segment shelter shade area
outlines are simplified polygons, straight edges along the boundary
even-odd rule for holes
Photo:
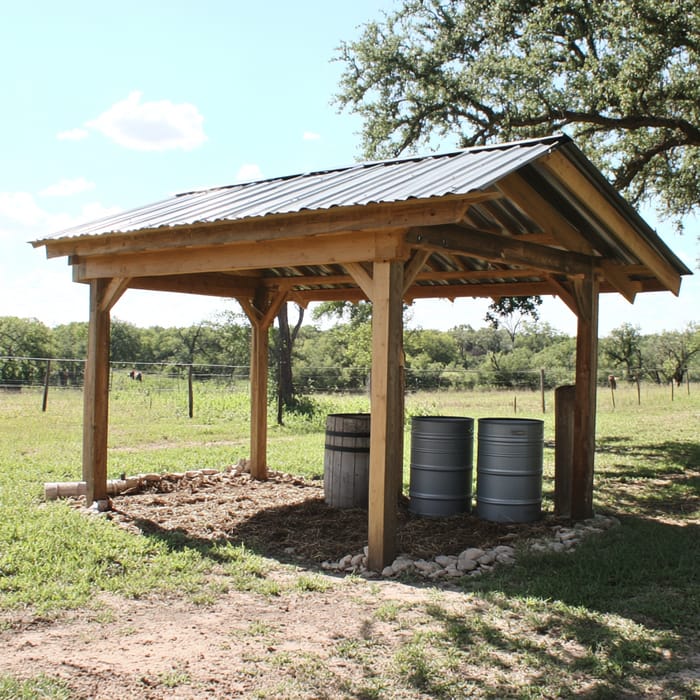
[[[633,302],[638,292],[679,291],[682,276],[691,273],[566,136],[555,136],[442,154],[374,162],[187,193],[68,230],[32,243],[46,248],[47,257],[67,256],[75,280],[90,287],[89,341],[84,394],[83,467],[88,503],[106,497],[110,310],[128,288],[210,295],[237,299],[252,324],[250,458],[252,477],[266,479],[268,331],[282,304],[335,300],[372,302],[372,371],[368,525],[369,567],[378,570],[393,558],[403,458],[402,305],[420,298],[486,297],[556,295],[578,316],[572,470],[570,488],[571,516],[578,519],[592,515],[599,293],[615,292]]]

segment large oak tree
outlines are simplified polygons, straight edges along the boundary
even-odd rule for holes
[[[385,157],[436,144],[453,134],[461,147],[566,131],[633,204],[648,200],[676,220],[697,209],[700,198],[700,5],[697,0],[405,0],[397,11],[365,25],[358,40],[341,44],[338,57],[344,66],[337,103],[363,117],[363,143],[366,157]]]

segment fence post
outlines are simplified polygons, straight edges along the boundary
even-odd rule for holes
[[[193,418],[193,366],[191,363],[188,368],[188,406],[189,418]]]
[[[48,396],[50,376],[51,360],[48,358],[46,365],[46,373],[45,377],[43,397],[42,406],[42,412],[46,412],[47,408]]]
[[[546,413],[545,396],[545,372],[544,368],[540,368],[540,383],[541,401],[542,413],[544,414]]]
[[[572,482],[574,435],[574,410],[576,401],[574,385],[565,385],[555,388],[555,489],[554,498],[556,515],[566,518],[571,518]]]

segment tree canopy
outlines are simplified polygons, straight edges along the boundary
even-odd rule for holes
[[[697,209],[700,197],[700,4],[695,0],[405,0],[398,11],[365,25],[359,39],[341,44],[338,59],[345,65],[336,102],[363,117],[363,146],[367,157],[390,157],[454,134],[462,147],[566,131],[633,204],[648,200],[676,220]]]

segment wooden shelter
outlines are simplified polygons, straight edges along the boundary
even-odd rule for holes
[[[366,299],[373,302],[369,519],[369,567],[379,569],[395,555],[396,502],[403,462],[402,357],[402,304],[423,297],[488,297],[558,295],[578,317],[571,517],[591,516],[595,429],[597,336],[599,292],[618,292],[632,303],[637,293],[663,290],[678,294],[682,276],[691,272],[618,194],[566,136],[556,136],[441,154],[369,163],[182,194],[157,203],[67,230],[32,243],[46,248],[48,257],[67,256],[75,281],[90,285],[89,341],[84,394],[83,477],[88,486],[88,502],[106,497],[110,310],[128,288],[203,294],[237,299],[252,323],[250,472],[258,479],[266,479],[268,331],[282,303]]]

